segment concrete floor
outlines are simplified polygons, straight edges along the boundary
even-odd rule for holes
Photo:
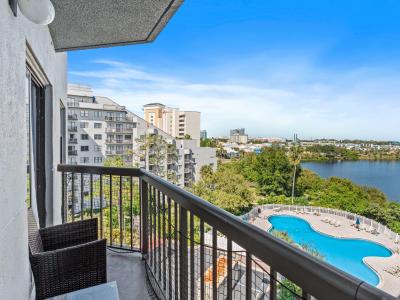
[[[146,283],[146,271],[140,253],[117,253],[109,249],[107,251],[107,277],[108,281],[116,281],[118,288],[120,300],[148,300],[152,299],[149,295],[148,290],[148,286]]]

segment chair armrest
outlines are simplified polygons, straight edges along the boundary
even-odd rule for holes
[[[98,227],[97,218],[91,219],[58,225],[40,229],[39,230],[40,235],[42,240],[44,251],[49,251],[64,248],[89,242],[97,240],[98,236]]]
[[[37,299],[42,299],[47,298],[103,283],[107,282],[106,267],[106,240],[103,239],[75,246],[31,255],[30,258],[31,266],[35,281]]]

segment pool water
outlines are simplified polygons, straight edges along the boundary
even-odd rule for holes
[[[385,247],[376,243],[360,239],[345,239],[332,237],[318,232],[313,229],[308,222],[303,219],[297,217],[282,215],[277,216],[271,216],[267,219],[273,226],[271,230],[285,231],[296,244],[306,244],[311,246],[323,256],[325,261],[350,274],[372,285],[376,286],[379,282],[379,278],[375,272],[363,262],[363,257],[373,256],[388,257],[392,255],[391,251]]]

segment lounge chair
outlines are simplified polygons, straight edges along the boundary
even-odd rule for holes
[[[360,224],[359,229],[362,230],[366,230],[366,225],[364,224]]]
[[[333,225],[336,227],[340,227],[341,226],[341,222],[339,221],[335,221],[337,222]]]
[[[337,222],[336,221],[335,219],[331,219],[329,223],[329,224],[333,225]]]

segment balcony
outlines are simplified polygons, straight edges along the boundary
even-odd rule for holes
[[[73,132],[77,132],[77,126],[68,126],[68,131]]]
[[[116,249],[127,254],[109,254],[109,279],[117,279],[122,299],[146,299],[147,295],[136,298],[127,290],[135,285],[135,292],[145,293],[146,289],[144,278],[147,278],[149,286],[153,289],[151,293],[162,299],[314,299],[396,299],[391,296],[282,241],[235,216],[142,169],[60,165],[58,169],[65,179],[63,187],[62,218],[64,222],[94,217],[100,220],[99,237],[107,239],[109,249]],[[95,197],[105,205],[95,207]],[[287,279],[296,284],[297,288],[287,284]],[[144,263],[140,264],[140,257]]]
[[[68,120],[77,120],[78,118],[77,114],[68,114]]]
[[[72,138],[68,140],[68,143],[71,144],[77,144],[77,138]]]
[[[68,155],[71,156],[77,156],[77,150],[68,150]]]
[[[109,116],[105,116],[104,119],[105,121],[112,122],[133,122],[133,117],[126,116],[124,117]]]

